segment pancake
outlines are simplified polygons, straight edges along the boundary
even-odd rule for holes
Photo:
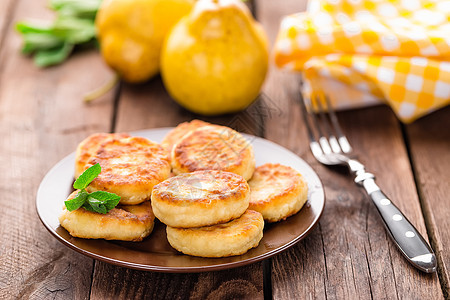
[[[308,190],[307,185],[300,173],[290,167],[278,164],[267,163],[261,166],[257,167],[250,181],[248,182],[251,190],[251,196],[249,209],[255,210],[261,213],[266,221],[271,222],[277,222],[297,213],[303,206],[307,200],[307,196]]]
[[[224,257],[244,254],[250,249],[257,246],[262,238],[263,234],[264,222],[262,215],[258,212],[251,210],[247,210],[242,216],[227,223],[204,227],[196,228],[179,228],[167,227],[167,237],[171,246],[182,253],[194,256],[207,257]]]
[[[87,167],[99,163],[101,166],[102,170],[98,177],[94,179],[87,188],[89,192],[100,190],[111,192],[121,196],[120,204],[129,205],[138,204],[150,199],[152,190],[154,186],[168,178],[170,174],[170,164],[168,158],[168,153],[158,144],[142,137],[129,137],[120,139],[113,139],[103,142],[97,152],[88,162]]]
[[[134,241],[141,241],[152,232],[155,218],[151,208],[151,203],[148,201],[138,205],[124,206],[117,206],[105,214],[98,213],[89,211],[83,208],[80,208],[71,212],[64,207],[63,211],[59,218],[60,223],[72,236],[81,238],[113,240]],[[70,200],[76,196],[77,190],[69,196]]]
[[[176,174],[186,173],[201,170],[220,170],[234,173],[240,175],[247,180],[251,178],[255,167],[254,155],[252,145],[239,133],[225,126],[214,125],[210,125],[199,128],[188,133],[173,147],[171,155],[172,170]]]
[[[160,221],[169,226],[187,228],[207,226],[227,222],[242,215],[248,207],[250,192],[249,187],[244,178],[233,173],[214,170],[207,170],[190,173],[186,173],[170,178],[154,187],[151,200],[153,209],[155,215]]]
[[[180,123],[179,125],[167,134],[161,143],[161,146],[170,152],[175,144],[185,135],[191,131],[204,126],[210,125],[212,124],[199,120],[191,120],[193,121]]]
[[[119,139],[129,137],[129,135],[125,133],[97,133],[91,135],[82,141],[78,146],[76,151],[75,164],[75,178],[77,178],[83,173],[88,162],[96,153],[100,147],[103,142],[108,141],[114,139]]]

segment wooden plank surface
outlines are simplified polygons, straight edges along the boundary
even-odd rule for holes
[[[12,0],[2,0],[4,1],[0,1],[0,49],[1,49],[4,43],[5,38],[7,35],[7,30],[10,28],[9,25],[11,22],[12,17],[14,14],[14,10],[16,6],[16,2]]]
[[[327,199],[325,211],[318,228],[308,237],[290,250],[273,258],[272,277],[273,299],[297,298],[361,299],[378,298],[393,299],[397,298],[412,299],[438,299],[443,297],[437,276],[424,274],[411,267],[404,259],[388,236],[375,208],[362,190],[357,187],[344,169],[331,170],[316,162],[309,150],[308,141],[298,105],[299,81],[296,76],[273,68],[264,90],[273,104],[281,110],[283,114],[270,118],[266,123],[266,137],[292,150],[307,161],[317,172],[323,181]],[[339,114],[344,130],[369,170],[378,175],[378,183],[412,221],[421,233],[426,236],[426,232],[412,172],[399,123],[388,107],[378,107],[370,109],[351,111]],[[258,2],[259,15],[273,42],[281,16],[301,11],[303,7],[298,1],[284,1],[282,6],[272,1],[267,0]]]
[[[450,234],[449,230],[450,226],[450,199],[448,195],[449,188],[450,168],[450,108],[448,108],[436,112],[411,124],[406,126],[406,131],[409,143],[411,156],[416,176],[416,180],[428,230],[432,245],[435,250],[439,263],[439,273],[445,297],[450,297],[450,254],[448,250],[450,247]]]
[[[43,70],[36,69],[30,60],[19,54],[21,39],[12,29],[14,22],[28,18],[53,18],[46,8],[46,1],[19,0],[0,3],[0,32],[4,33],[0,41],[0,190],[0,208],[3,213],[0,219],[0,299],[68,299],[121,299],[140,298],[163,299],[259,299],[263,298],[286,299],[358,299],[442,299],[443,295],[437,275],[420,273],[407,263],[389,238],[374,207],[343,169],[329,169],[316,162],[310,153],[298,103],[298,77],[272,67],[264,88],[264,95],[247,110],[239,114],[212,118],[204,118],[188,112],[172,101],[165,91],[160,77],[142,85],[123,85],[116,108],[113,102],[115,96],[113,91],[88,106],[81,102],[82,95],[108,81],[112,75],[95,51],[76,55],[63,65]],[[35,210],[36,191],[43,176],[59,160],[73,151],[79,142],[93,132],[123,131],[172,126],[195,118],[230,126],[238,130],[265,137],[286,147],[305,159],[317,172],[324,183],[327,200],[325,212],[319,224],[308,237],[292,248],[264,262],[230,270],[192,274],[169,274],[131,270],[95,261],[67,248],[53,238],[40,223]],[[339,113],[340,120],[353,145],[369,170],[378,175],[377,182],[424,235],[429,234],[440,263],[439,269],[445,297],[449,296],[449,280],[450,256],[447,250],[450,243],[448,190],[450,143],[449,128],[450,110],[446,109],[403,128],[388,108],[380,107]],[[258,15],[273,42],[282,15],[305,9],[305,1],[285,0],[281,6],[277,1],[261,0],[256,3]]]
[[[110,73],[98,58],[96,52],[79,54],[62,66],[41,70],[36,68],[30,59],[20,55],[21,38],[13,31],[12,25],[17,21],[32,18],[40,19],[53,17],[45,7],[47,2],[28,0],[15,2],[16,7],[5,32],[4,42],[0,50],[0,132],[1,136],[0,149],[0,186],[1,191],[0,206],[2,213],[0,220],[0,299],[88,299],[93,265],[92,260],[65,247],[48,233],[37,217],[35,205],[35,198],[38,185],[45,174],[55,163],[74,150],[77,144],[91,132],[109,130],[112,111],[111,102],[103,99],[91,106],[84,105],[81,99],[83,93],[96,87],[109,77]]]

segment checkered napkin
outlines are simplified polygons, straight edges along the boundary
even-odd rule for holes
[[[382,102],[388,103],[400,119],[407,123],[450,103],[450,1],[402,0],[381,1],[371,0],[309,0],[307,12],[294,14],[283,18],[274,48],[275,62],[280,67],[302,72],[305,80],[304,92],[322,91],[329,95],[336,108],[345,108],[371,105]]]

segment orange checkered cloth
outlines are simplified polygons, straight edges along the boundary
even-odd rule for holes
[[[305,81],[304,93],[320,90],[329,95],[336,108],[345,108],[372,105],[382,102],[389,104],[402,122],[408,123],[450,103],[450,1],[404,0],[379,1],[371,0],[309,0],[307,12],[290,15],[283,18],[274,48],[275,63],[280,67],[303,72]]]

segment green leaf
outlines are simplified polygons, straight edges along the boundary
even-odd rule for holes
[[[111,210],[119,203],[120,197],[116,195],[116,198],[114,199],[100,200],[90,196],[92,195],[92,194],[88,196],[87,200],[84,204],[83,207],[88,210],[99,213],[104,214],[105,214]]]
[[[72,186],[76,189],[84,189],[100,174],[101,170],[101,166],[98,163],[94,165],[85,170],[76,180]]]
[[[99,7],[101,3],[101,0],[50,0],[50,6],[53,10],[58,11],[59,14],[65,16],[74,16],[86,18],[93,18],[97,12]]]
[[[20,33],[24,34],[29,33],[51,33],[52,29],[52,26],[48,25],[44,25],[28,23],[24,22],[20,22],[16,24],[16,30]]]
[[[83,205],[82,207],[87,210],[92,212],[96,212],[89,203],[87,200]]]
[[[80,189],[76,196],[72,199],[65,201],[66,208],[70,211],[72,211],[82,207],[89,211],[98,213],[105,214],[118,205],[121,197],[113,193],[108,192],[104,191],[97,191],[89,193],[84,189],[101,173],[101,166],[97,163],[86,170],[80,175],[74,183],[73,186],[76,189]]]
[[[46,50],[41,50],[37,51],[35,56],[34,59],[35,64],[39,67],[45,67],[58,64],[64,61],[70,54],[73,49],[73,45],[68,43],[66,43],[60,47],[54,49]]]
[[[88,197],[88,193],[87,192],[82,190],[83,191],[79,191],[76,196],[72,199],[65,201],[65,205],[68,210],[71,211],[75,210],[81,207],[85,202]]]
[[[60,17],[55,21],[53,30],[53,34],[57,36],[63,37],[65,41],[71,43],[75,44],[79,44],[87,42],[95,38],[96,30],[94,21],[92,20],[79,19],[71,17],[69,18],[64,18]]]
[[[64,46],[64,41],[57,37],[52,34],[46,33],[38,33],[30,32],[23,35],[24,43],[22,50],[22,52],[28,54],[33,52],[37,50],[44,50],[53,49]]]
[[[91,192],[90,197],[94,198],[98,200],[104,201],[111,200],[120,200],[121,197],[113,193],[108,192],[104,191],[96,191],[92,193]]]
[[[104,191],[97,191],[92,193],[91,193],[88,200],[92,199],[100,202],[98,203],[102,205],[107,209],[105,210],[109,211],[119,204],[119,202],[121,197],[113,193],[111,193]],[[91,201],[88,202],[93,206]],[[93,202],[96,203],[98,202]]]
[[[105,206],[103,201],[98,200],[89,196],[88,195],[88,200],[87,200],[90,205],[90,206],[95,212],[103,214],[106,214],[107,212],[106,206]]]
[[[114,208],[119,204],[120,198],[119,196],[119,199],[110,199],[106,201],[105,202],[105,206],[108,211],[112,210]]]
[[[35,64],[41,67],[49,66],[61,63],[69,57],[74,47],[79,45],[92,48],[96,47],[96,43],[89,43],[96,40],[95,16],[103,0],[50,0],[50,7],[55,11],[57,15],[54,21],[49,24],[32,22],[20,22],[16,24],[16,30],[22,35],[24,42],[22,48],[23,54],[35,54]]]

